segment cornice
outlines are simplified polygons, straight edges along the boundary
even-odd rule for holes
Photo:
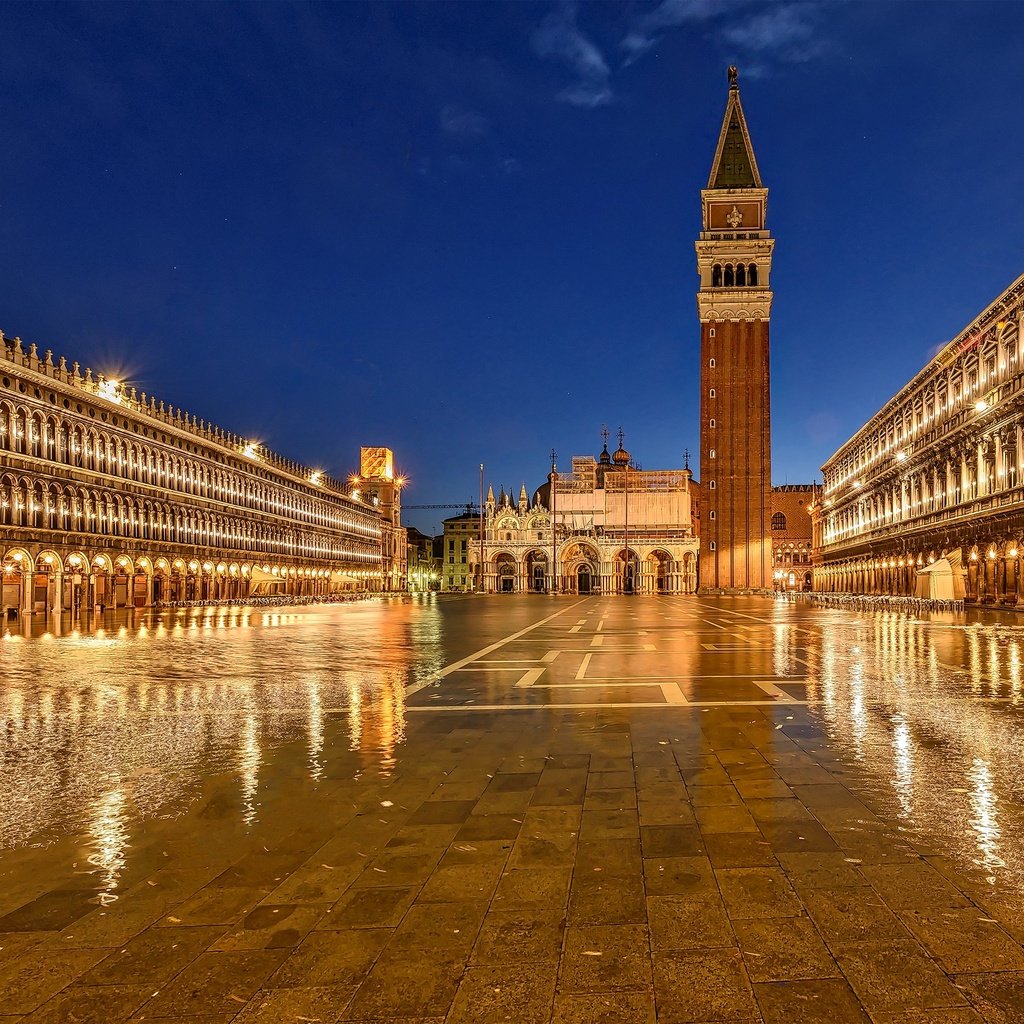
[[[773,291],[758,289],[746,289],[734,291],[702,291],[697,293],[698,314],[701,322],[769,320],[773,296]]]
[[[952,365],[959,356],[972,347],[979,334],[986,332],[993,326],[993,321],[1020,303],[1024,297],[1024,273],[991,302],[950,341],[909,381],[901,388],[860,428],[826,460],[822,467],[823,473],[857,447],[864,437],[881,426],[898,407],[926,384],[931,376]]]

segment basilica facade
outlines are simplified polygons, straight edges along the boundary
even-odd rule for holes
[[[619,449],[610,455],[606,443],[600,456],[574,456],[570,473],[559,473],[553,464],[547,482],[530,498],[523,484],[517,499],[502,491],[496,499],[490,488],[484,508],[482,572],[480,538],[468,540],[471,576],[486,593],[545,592],[588,594],[688,594],[696,591],[698,543],[692,513],[692,472],[688,469],[645,471],[635,468],[628,452],[622,446],[621,431]]]

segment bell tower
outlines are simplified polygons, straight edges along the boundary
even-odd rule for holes
[[[737,68],[730,66],[728,100],[707,186],[702,192],[702,230],[695,247],[700,280],[697,302],[701,329],[700,476],[704,506],[702,514],[699,585],[701,592],[771,589],[771,522],[769,326],[772,298],[770,275],[774,242],[766,227],[767,190],[762,183],[740,99]]]

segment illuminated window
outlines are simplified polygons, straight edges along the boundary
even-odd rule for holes
[[[782,531],[786,530],[786,518],[784,514],[779,511],[772,516],[771,525],[771,529],[774,531]]]
[[[711,541],[709,547],[711,551],[715,551],[716,549],[716,543],[715,541]]]
[[[710,517],[711,521],[716,519],[716,514],[715,510],[711,510],[710,513]]]
[[[716,362],[714,358],[709,359],[709,365],[711,368],[715,368],[716,364]]]
[[[709,485],[709,488],[712,490],[716,489],[716,484],[714,480],[712,480]]]
[[[709,398],[714,399],[716,396],[716,392],[714,388],[709,389]]]
[[[713,430],[716,426],[716,420],[712,417],[709,422],[709,427]]]
[[[711,449],[709,454],[709,458],[713,460],[716,459],[716,451],[715,449]]]

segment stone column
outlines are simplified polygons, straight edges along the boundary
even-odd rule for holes
[[[18,610],[18,615],[20,619],[30,616],[32,612],[32,593],[34,585],[34,574],[25,570],[23,561],[21,575],[22,583],[20,599],[20,606]]]

